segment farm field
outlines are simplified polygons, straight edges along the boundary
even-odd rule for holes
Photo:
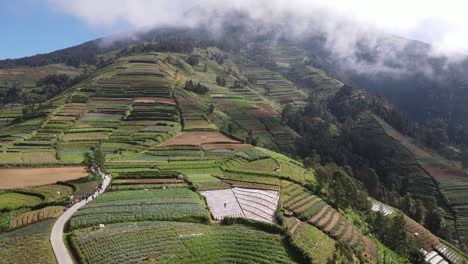
[[[241,148],[247,146],[247,145],[241,143],[222,134],[218,132],[183,132],[183,133],[162,143],[160,146],[185,146],[189,145],[202,146],[209,145],[211,150],[215,145],[220,144],[224,149],[228,146],[235,148]]]
[[[107,224],[119,222],[127,222],[147,220],[158,221],[156,220],[189,221],[202,222],[207,220],[207,212],[203,207],[197,193],[184,188],[167,189],[138,190],[130,191],[116,191],[103,194],[76,212],[73,217],[70,224],[72,229],[87,227],[103,223]]]
[[[238,188],[233,188],[233,189],[210,191],[205,191],[201,193],[205,198],[215,220],[222,220],[226,217],[242,217],[254,220],[267,222],[276,223],[274,215],[277,208],[279,197],[278,192],[274,191],[261,190]]]
[[[42,201],[42,199],[36,196],[23,194],[19,193],[4,192],[0,192],[0,211],[8,211],[13,210],[24,207],[31,207],[39,205]]]
[[[354,225],[343,215],[327,204],[323,200],[309,192],[302,186],[286,181],[282,181],[281,196],[281,201],[282,207],[294,213],[295,217],[316,227],[331,237],[348,245],[365,258],[374,261],[377,257],[377,246],[368,238]]]
[[[56,262],[52,250],[49,239],[50,231],[55,220],[52,219],[26,226],[7,233],[0,234],[0,263],[31,263],[32,259],[36,263],[47,264]]]
[[[80,165],[86,154],[98,149],[105,155],[101,169],[112,176],[110,189],[75,212],[66,227],[64,239],[72,249],[76,263],[303,263],[306,258],[315,263],[330,263],[345,250],[356,262],[359,256],[370,263],[378,263],[379,256],[392,251],[376,241],[366,220],[354,219],[350,211],[365,214],[352,208],[340,208],[331,191],[321,187],[315,175],[323,176],[320,166],[335,159],[329,156],[298,161],[306,151],[301,144],[303,137],[292,129],[290,117],[301,118],[311,109],[302,110],[317,96],[321,101],[332,96],[344,85],[316,67],[308,53],[296,47],[267,45],[257,55],[247,46],[232,54],[216,48],[193,48],[192,52],[167,52],[166,47],[159,47],[161,51],[151,53],[151,41],[144,45],[137,45],[103,55],[112,59],[79,83],[34,109],[39,115],[33,118],[23,117],[24,107],[13,105],[0,109],[0,165],[6,169],[0,169],[0,246],[9,242],[7,252],[17,254],[35,242],[42,250],[38,262],[49,263],[50,247],[32,233],[41,231],[41,239],[46,238],[51,221],[62,213],[70,195],[79,200],[93,192],[102,178],[89,176]],[[406,153],[404,171],[392,171],[388,177],[400,177],[404,172],[401,182],[414,197],[429,201],[446,198],[458,213],[458,231],[468,230],[468,205],[464,197],[466,189],[464,176],[429,159],[432,153],[406,144],[389,149],[389,153]],[[439,239],[417,225],[406,221],[408,234],[418,232],[429,250],[441,245]],[[369,129],[369,135],[385,135],[384,143],[393,140],[376,121],[363,118],[352,129]],[[337,124],[329,128],[338,136],[347,131]],[[0,247],[0,262],[12,262],[2,251]],[[446,197],[438,197],[438,188],[446,192]],[[404,141],[403,136],[390,131],[394,137]],[[383,208],[388,217],[392,217],[390,208]],[[33,234],[30,242],[25,239],[26,234]],[[333,113],[325,111],[335,123]],[[412,156],[422,159],[420,165]],[[374,211],[381,211],[377,203]],[[434,183],[429,174],[439,182]]]
[[[58,168],[20,168],[4,169],[0,169],[0,189],[11,189],[35,186],[45,185],[55,183],[59,181],[66,181],[73,180],[85,177],[88,175],[85,171],[83,167],[62,167]]]
[[[198,191],[219,190],[225,189],[229,189],[231,186],[227,183],[217,178],[212,176],[209,174],[188,174],[188,179]]]
[[[318,229],[311,225],[306,223],[302,222],[296,218],[286,218],[283,224],[288,230],[288,235],[291,236],[293,243],[304,251],[308,257],[316,263],[326,263],[333,258],[335,247],[336,242]]]
[[[284,237],[270,234],[242,226],[235,225],[231,226],[217,226],[185,223],[165,222],[139,222],[137,223],[124,223],[108,225],[104,231],[93,231],[86,229],[74,231],[74,238],[84,259],[88,262],[93,263],[123,262],[128,263],[137,263],[147,261],[186,263],[218,263],[222,262],[231,263],[241,260],[254,263],[296,263],[289,255],[283,244]]]

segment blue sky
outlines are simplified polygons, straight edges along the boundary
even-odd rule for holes
[[[109,34],[116,28],[114,27],[92,27],[75,16],[70,16],[52,8],[46,1],[40,0],[0,0],[0,59],[15,58],[34,55],[40,53],[45,53],[75,45]]]

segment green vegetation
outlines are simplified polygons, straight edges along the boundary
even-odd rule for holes
[[[218,190],[225,189],[229,189],[231,186],[227,183],[224,182],[219,179],[208,174],[201,174],[197,175],[195,174],[191,174],[193,175],[189,175],[188,179],[198,191]]]
[[[193,221],[200,222],[207,221],[207,212],[202,206],[200,199],[197,194],[187,189],[179,188],[173,189],[162,189],[108,192],[102,195],[79,210],[73,217],[70,224],[72,229],[82,228],[103,223],[110,223],[140,221],[150,220],[185,221]]]
[[[5,263],[30,263],[32,259],[36,263],[55,263],[55,257],[53,254],[49,238],[50,233],[54,220],[51,219],[24,227],[10,232],[8,233],[0,234],[0,246],[2,250],[0,252],[0,262]]]
[[[152,37],[139,44],[115,44],[114,51],[104,54],[89,46],[89,54],[99,67],[74,81],[59,73],[39,77],[36,82],[11,80],[0,84],[0,97],[16,101],[21,94],[34,94],[33,89],[42,94],[41,104],[8,105],[0,109],[0,162],[2,166],[44,166],[82,164],[95,174],[101,169],[113,175],[111,189],[78,211],[71,220],[69,241],[80,261],[96,263],[113,262],[134,262],[217,263],[221,262],[282,263],[309,261],[313,263],[402,262],[413,255],[415,247],[407,241],[408,220],[399,216],[384,217],[372,211],[369,196],[398,208],[439,235],[455,242],[468,230],[465,175],[458,170],[446,170],[460,165],[449,162],[399,134],[392,126],[409,133],[421,131],[383,99],[336,80],[319,67],[320,63],[304,49],[281,40],[274,44],[264,41],[243,45],[234,41],[221,49],[209,46],[216,44],[175,42]],[[229,189],[233,187],[280,191],[281,212],[294,217],[279,219],[282,225],[272,225],[268,228],[258,222],[227,219],[232,225],[208,224],[210,217],[205,202],[197,192]],[[97,178],[72,182],[73,188],[61,184],[0,192],[0,225],[5,232],[13,220],[19,226],[52,217],[59,213],[44,205],[63,203],[68,195],[88,195],[98,183]],[[66,63],[75,65],[86,62],[83,51]],[[42,65],[36,58],[27,58],[23,64]],[[438,125],[423,137],[432,138],[439,132]],[[63,62],[64,53],[59,52],[53,62]],[[103,230],[90,229],[100,224],[107,224]],[[263,232],[270,228],[276,232]]]
[[[22,194],[20,193],[7,192],[9,193],[0,193],[0,211],[7,211],[17,209],[23,207],[33,207],[39,205],[42,201],[42,199],[36,196]]]
[[[290,239],[293,245],[301,249],[308,259],[310,259],[312,263],[326,263],[332,260],[335,249],[335,241],[329,237],[313,226],[306,223],[300,221],[294,218],[287,218],[284,224],[287,228]]]
[[[125,223],[108,225],[104,231],[93,231],[86,229],[75,231],[73,235],[82,257],[88,262],[98,263],[123,261],[129,263],[136,263],[142,261],[167,261],[181,263],[206,263],[235,262],[240,260],[257,263],[294,263],[284,246],[283,238],[279,235],[274,235],[242,226],[237,225],[227,226],[215,226],[185,223],[163,222],[142,222],[138,223]]]

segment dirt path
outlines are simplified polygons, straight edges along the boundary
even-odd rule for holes
[[[73,260],[65,245],[63,235],[63,231],[66,224],[77,210],[87,204],[87,200],[84,200],[78,203],[77,203],[63,213],[55,223],[52,229],[50,239],[55,256],[58,264],[73,264]],[[110,183],[111,179],[110,175],[105,175],[102,186],[102,191],[99,193],[95,193],[96,197],[105,191]]]

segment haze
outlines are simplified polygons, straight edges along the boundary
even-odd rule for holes
[[[151,0],[49,0],[48,4],[53,8],[57,9],[69,15],[78,17],[93,27],[109,27],[119,23],[125,23],[134,28],[165,25],[180,26],[195,25],[198,19],[193,17],[188,18],[185,13],[195,6],[205,10],[224,10],[230,8],[234,8],[245,11],[258,18],[270,19],[284,13],[291,13],[299,17],[319,18],[327,30],[334,27],[329,27],[337,22],[357,23],[360,31],[379,30],[392,34],[433,44],[435,51],[450,53],[468,51],[468,17],[465,13],[468,3],[457,0],[438,1],[434,0],[415,0],[411,1],[399,0],[390,1],[360,0],[349,1],[343,0],[259,0],[255,1],[245,0],[229,0],[225,1],[205,0],[177,0],[173,1]]]

